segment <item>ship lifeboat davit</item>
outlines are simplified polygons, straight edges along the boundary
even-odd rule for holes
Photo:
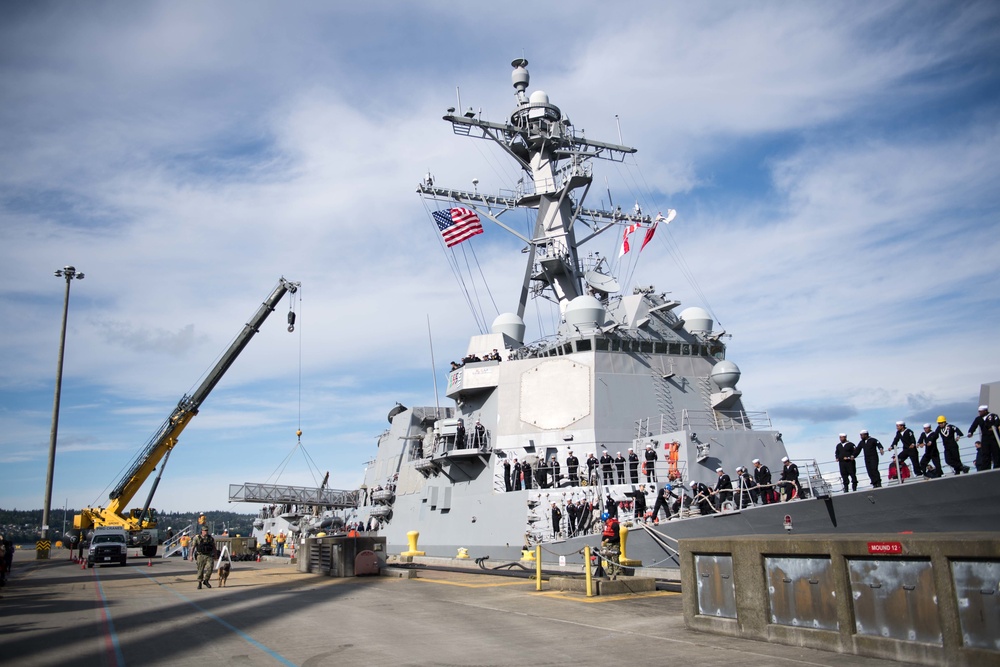
[[[380,506],[376,506],[371,509],[370,516],[378,518],[387,518],[391,516],[392,512],[392,507],[385,505]]]
[[[582,295],[575,298],[567,305],[564,315],[566,323],[571,329],[575,327],[578,330],[592,330],[604,326],[606,312],[603,306],[597,298],[589,295]]]

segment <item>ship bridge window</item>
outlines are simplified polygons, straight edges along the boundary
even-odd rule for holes
[[[618,339],[613,339],[611,342],[611,351],[620,351],[621,347],[621,341]]]
[[[573,350],[573,348],[572,343],[565,343],[562,348],[561,354],[572,354]]]
[[[595,341],[596,345],[596,349],[600,351],[608,351],[610,346],[609,340],[601,338]]]
[[[581,352],[590,351],[592,348],[592,343],[590,339],[586,339],[576,341],[576,351]]]
[[[682,344],[681,349],[681,354],[684,356],[689,356],[690,354],[690,345],[688,344]]]
[[[642,341],[639,343],[640,347],[640,351],[644,353],[653,353],[653,343],[650,341]]]
[[[669,346],[668,354],[673,355],[680,355],[680,343],[670,343]]]
[[[656,342],[654,345],[654,353],[659,354],[666,354],[666,343],[660,342]]]

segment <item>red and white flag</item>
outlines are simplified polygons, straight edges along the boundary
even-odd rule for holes
[[[652,239],[655,232],[656,228],[659,223],[668,224],[676,217],[676,211],[669,208],[666,217],[661,213],[658,214],[653,223],[647,230],[642,244],[640,248],[640,252]]]

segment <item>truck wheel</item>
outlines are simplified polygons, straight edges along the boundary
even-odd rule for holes
[[[94,563],[90,561],[88,561],[87,564],[88,569],[92,568],[94,567]]]
[[[150,558],[155,557],[158,547],[155,545],[151,546],[142,546],[142,553],[143,557]]]
[[[127,557],[123,557],[120,562],[120,566],[124,568],[127,564]]]

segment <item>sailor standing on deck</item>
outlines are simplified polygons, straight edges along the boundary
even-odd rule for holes
[[[881,443],[877,439],[870,437],[867,430],[861,430],[858,448],[864,453],[866,469],[874,489],[882,487],[880,473],[878,468],[879,458],[879,454],[884,454],[884,449]]]
[[[957,440],[964,435],[961,430],[953,425],[947,423],[946,418],[942,415],[937,418],[938,427],[936,433],[940,439],[944,448],[945,458],[945,462],[954,469],[956,475],[969,472],[969,467],[964,465],[961,460]]]
[[[987,405],[979,405],[978,414],[968,431],[968,436],[972,438],[978,427],[982,432],[982,449],[986,452],[984,456],[994,469],[1000,468],[1000,420],[996,413],[990,413]]]
[[[896,461],[901,464],[910,459],[916,475],[922,475],[923,471],[920,465],[919,461],[916,438],[912,430],[906,427],[905,422],[901,421],[897,421],[896,426],[897,432],[889,450],[893,450],[897,444],[902,444],[902,449]]]
[[[566,460],[567,472],[570,484],[573,486],[579,486],[579,476],[578,472],[579,468],[579,459],[574,454],[571,449]]]
[[[512,492],[511,467],[511,462],[509,458],[505,458],[503,461],[503,472],[505,488],[505,492]]]
[[[521,465],[516,457],[513,461],[513,491],[520,491],[522,488],[522,469]]]
[[[602,483],[605,485],[613,485],[614,483],[613,468],[614,460],[610,455],[607,450],[603,450],[603,454],[599,461],[600,461],[602,473]]]
[[[724,503],[732,501],[733,496],[731,479],[729,475],[725,473],[722,467],[716,469],[718,476],[717,484],[713,492],[716,496],[717,509],[721,509]]]
[[[521,467],[523,475],[524,490],[531,490],[532,486],[531,476],[532,474],[532,468],[527,460],[522,463]]]
[[[651,444],[647,444],[644,456],[645,458],[645,470],[647,483],[655,483],[656,481],[655,465],[658,457],[656,452]]]
[[[920,466],[926,476],[928,472],[927,467],[929,462],[933,462],[934,472],[934,476],[940,477],[942,469],[939,451],[937,445],[937,433],[932,430],[932,425],[926,422],[923,426],[923,431],[919,437],[918,446],[925,447],[925,452],[920,461]]]
[[[626,460],[619,450],[615,459],[614,458],[617,477],[618,484],[625,484],[625,468]]]
[[[630,482],[633,484],[638,484],[639,480],[639,474],[638,470],[639,466],[639,459],[632,448],[629,448],[627,457],[630,477]]]
[[[768,467],[762,464],[760,460],[755,458],[751,461],[754,466],[754,479],[761,492],[761,497],[764,505],[770,504],[775,501],[774,490],[771,485],[772,481],[771,473]]]
[[[588,485],[595,485],[597,480],[596,469],[598,464],[598,460],[593,452],[588,454],[586,462],[588,470]]]
[[[844,490],[847,494],[849,479],[852,486],[851,490],[857,491],[856,463],[855,459],[856,453],[856,447],[854,443],[848,441],[845,433],[840,433],[838,442],[835,452],[835,457],[839,464]]]
[[[796,464],[790,461],[787,456],[782,458],[783,467],[780,478],[782,485],[782,489],[785,496],[784,500],[789,501],[794,497],[801,497],[801,493],[798,480],[799,476],[799,470]]]

